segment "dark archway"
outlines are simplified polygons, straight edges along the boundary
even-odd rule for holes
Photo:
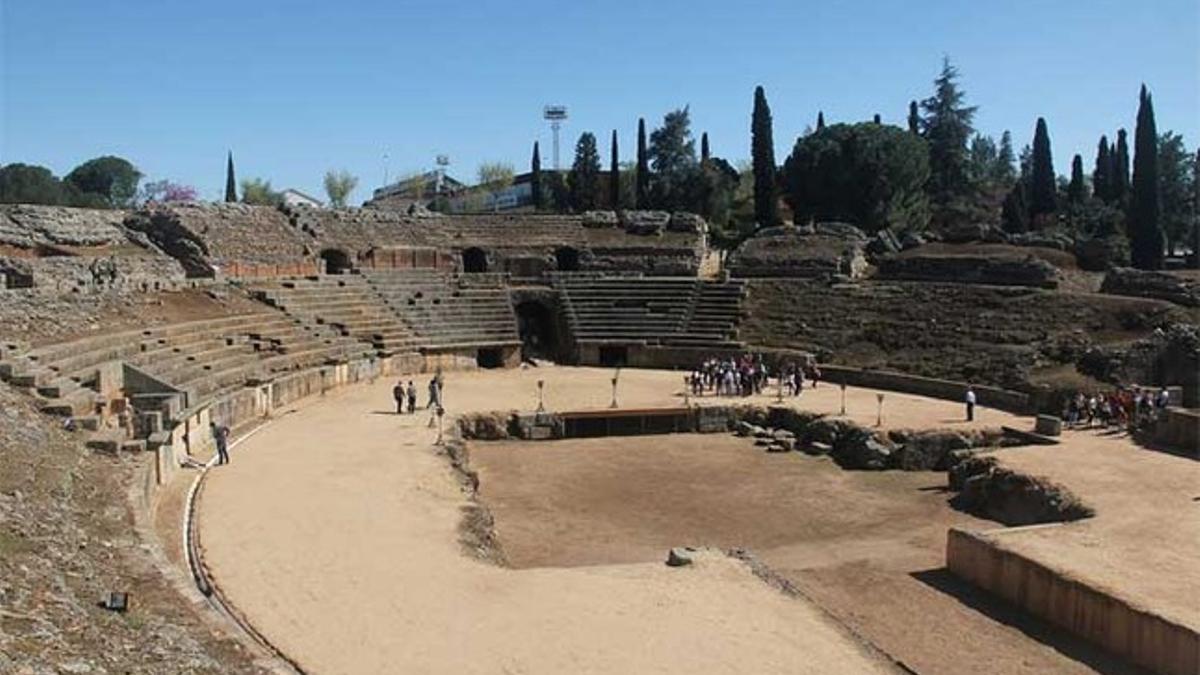
[[[556,326],[556,318],[553,311],[544,303],[536,301],[524,301],[515,306],[518,323],[519,334],[522,341],[523,358],[541,358],[557,360],[561,353],[561,347]]]
[[[339,249],[325,249],[320,252],[320,257],[323,263],[324,272],[327,274],[341,274],[351,270],[353,266],[350,256],[345,252]]]
[[[488,272],[488,262],[486,252],[479,248],[473,247],[462,250],[462,265],[464,273],[484,273]]]
[[[560,247],[555,252],[555,257],[558,271],[578,271],[580,268],[580,255],[578,250],[572,247]]]

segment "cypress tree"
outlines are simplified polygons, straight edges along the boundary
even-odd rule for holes
[[[920,118],[917,101],[912,100],[909,105],[909,109],[907,121],[908,123],[908,130],[912,133],[918,135],[920,134]]]
[[[710,154],[709,141],[707,132],[703,132],[701,139],[701,163],[707,163],[710,158]]]
[[[819,131],[824,129],[826,125],[825,126],[825,121],[823,115],[823,111],[819,111],[817,120],[817,124],[816,129]]]
[[[1143,269],[1161,269],[1163,265],[1164,234],[1161,223],[1161,201],[1159,181],[1158,138],[1151,96],[1143,83],[1141,90],[1135,137],[1131,202],[1129,212],[1129,221],[1131,261],[1134,266]]]
[[[228,154],[225,193],[224,198],[225,202],[238,202],[234,167],[231,150]]]
[[[1193,178],[1192,182],[1193,190],[1192,213],[1192,262],[1194,268],[1200,269],[1200,149],[1198,149],[1193,167]]]
[[[1093,193],[1095,197],[1106,203],[1111,202],[1113,161],[1111,156],[1107,137],[1102,135],[1099,142],[1092,179],[1093,185]]]
[[[1053,169],[1051,149],[1046,122],[1040,116],[1037,121],[1033,145],[1029,203],[1031,216],[1035,216],[1054,212],[1056,208],[1056,177]]]
[[[620,181],[619,156],[617,131],[613,129],[611,136],[610,167],[609,194],[610,207],[614,210],[620,210]]]
[[[636,168],[636,184],[635,205],[636,209],[648,209],[650,204],[649,184],[650,180],[644,118],[639,118],[638,125]]]
[[[758,86],[755,91],[752,118],[752,165],[754,177],[754,206],[755,220],[759,227],[771,227],[779,221],[777,199],[778,183],[776,177],[777,166],[775,161],[771,112],[762,87]],[[819,117],[818,128],[823,128],[823,118]]]
[[[539,143],[535,141],[533,148],[531,164],[531,192],[532,202],[535,210],[540,210],[543,206],[541,165],[539,147]]]
[[[873,123],[876,124],[881,124],[881,115],[877,113],[873,115]]]
[[[1084,180],[1083,164],[1082,157],[1077,153],[1073,158],[1070,182],[1068,188],[1068,199],[1071,204],[1076,205],[1082,204],[1086,197],[1086,186]]]
[[[1111,176],[1111,201],[1120,208],[1124,208],[1127,204],[1129,199],[1130,179],[1129,153],[1128,151],[1126,129],[1118,129],[1118,135],[1115,150],[1111,153],[1113,165]]]
[[[1002,221],[1005,230],[1011,233],[1021,233],[1029,231],[1029,210],[1026,198],[1025,182],[1018,180],[1014,184],[1004,200],[1002,208]]]

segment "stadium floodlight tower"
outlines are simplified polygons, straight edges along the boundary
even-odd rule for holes
[[[553,167],[556,172],[560,170],[559,147],[559,133],[562,122],[566,120],[568,116],[566,106],[560,105],[545,105],[543,113],[544,119],[550,122],[553,135]]]

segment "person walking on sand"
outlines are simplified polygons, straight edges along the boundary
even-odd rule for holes
[[[974,414],[976,402],[976,395],[973,389],[973,385],[968,384],[965,397],[966,413],[966,419],[969,423],[974,420]]]
[[[408,403],[408,410],[409,414],[415,414],[417,409],[418,399],[418,392],[413,381],[411,379],[408,383],[406,392]]]
[[[218,456],[217,465],[229,464],[228,445],[229,428],[218,424],[214,421],[210,421],[210,428]]]
[[[396,414],[402,414],[404,411],[405,389],[402,379],[395,384],[392,391],[396,406]]]
[[[440,404],[440,384],[439,380],[436,376],[431,379],[428,386],[429,400],[426,409],[430,409]]]

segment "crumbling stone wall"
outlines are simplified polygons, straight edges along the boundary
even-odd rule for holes
[[[1028,286],[1053,289],[1059,286],[1062,276],[1058,269],[1044,260],[1033,256],[926,253],[919,247],[899,254],[881,257],[877,262],[878,268],[877,278],[883,279],[1019,286]]]
[[[739,338],[753,345],[799,349],[813,352],[823,361],[903,372],[930,377],[987,384],[1029,392],[1031,375],[1037,370],[1065,364],[1072,366],[1092,346],[1136,340],[1172,323],[1196,323],[1196,312],[1161,301],[1024,288],[892,281],[866,281],[838,284],[796,279],[754,279],[748,282],[747,315],[741,325]]]
[[[121,223],[127,215],[125,211],[112,210],[86,209],[20,204],[2,204],[0,208],[0,243],[24,249],[35,249],[41,246],[58,247],[119,247],[129,243]]]
[[[0,272],[6,277],[23,279],[16,287],[27,286],[40,293],[92,292],[112,289],[134,291],[163,290],[181,288],[186,282],[184,270],[178,261],[166,256],[113,256],[99,257],[58,256],[32,259],[0,258]]]
[[[785,277],[824,278],[836,275],[856,278],[866,274],[868,267],[864,252],[866,237],[855,228],[840,223],[821,223],[814,227],[806,228],[789,226],[766,228],[741,244],[730,256],[728,268],[734,277]]]
[[[1142,270],[1131,268],[1114,268],[1105,275],[1100,291],[1108,294],[1161,299],[1188,307],[1200,307],[1200,277],[1187,277],[1173,273]]]

